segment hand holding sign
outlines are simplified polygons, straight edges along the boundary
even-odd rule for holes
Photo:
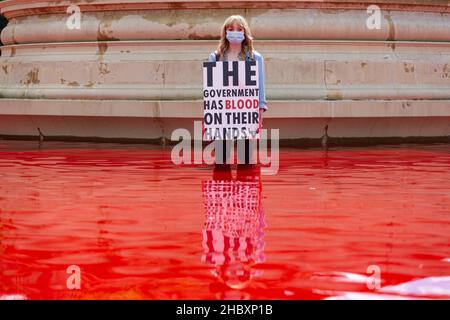
[[[204,91],[203,90],[204,102],[204,126],[203,139],[208,141],[213,140],[250,139],[259,139],[260,125],[259,100],[258,65],[258,61],[222,61],[218,62],[204,62],[203,67]]]
[[[260,133],[263,128],[263,116],[264,110],[260,108],[259,111],[259,126],[257,130],[257,133]]]

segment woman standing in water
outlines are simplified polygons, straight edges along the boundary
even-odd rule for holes
[[[259,132],[263,126],[263,114],[268,108],[265,96],[265,87],[264,60],[263,56],[253,48],[253,38],[249,27],[245,19],[239,15],[232,15],[225,20],[221,32],[221,36],[217,50],[209,55],[209,62],[222,61],[258,61],[259,69]],[[216,140],[216,169],[230,169],[229,160],[232,145],[232,140]],[[247,167],[252,163],[256,163],[255,157],[256,155],[257,140],[246,140],[245,141],[245,154],[240,154],[238,147],[238,156],[239,160],[238,169],[241,166]]]

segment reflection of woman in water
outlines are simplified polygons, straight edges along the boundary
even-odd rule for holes
[[[203,229],[203,261],[214,266],[214,274],[222,285],[226,285],[225,289],[245,289],[257,272],[253,266],[264,261],[264,251],[263,228],[265,227],[264,214],[261,204],[261,191],[262,187],[259,168],[257,170],[241,170],[237,172],[237,180],[232,180],[231,172],[224,172],[215,171],[212,181],[203,181],[202,189],[204,198],[205,214],[205,221]]]
[[[263,57],[260,53],[253,49],[253,38],[249,27],[245,19],[239,15],[232,15],[226,19],[222,27],[220,41],[217,50],[209,55],[209,62],[222,61],[248,61],[253,60],[258,61],[259,65],[259,132],[262,128],[263,118],[263,114],[268,108],[265,96],[265,86],[264,63]],[[230,170],[229,159],[231,152],[232,145],[232,140],[215,140],[216,164],[216,169],[222,169]],[[245,139],[245,153],[238,150],[238,163],[238,167],[245,167],[257,161],[256,156],[256,140]]]

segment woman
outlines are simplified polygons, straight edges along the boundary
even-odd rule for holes
[[[232,15],[225,20],[221,32],[221,38],[217,50],[209,55],[209,62],[222,61],[249,61],[254,60],[259,62],[259,131],[263,128],[263,114],[268,108],[265,96],[265,86],[264,63],[263,57],[260,53],[253,49],[253,38],[249,27],[245,19],[239,15]],[[229,163],[228,159],[230,155],[232,145],[231,140],[218,140],[216,143],[216,168],[218,163]],[[238,147],[238,158],[247,165],[253,163],[255,154],[256,144],[256,140],[245,140],[245,155],[241,155]],[[229,169],[229,165],[225,165],[225,168]]]

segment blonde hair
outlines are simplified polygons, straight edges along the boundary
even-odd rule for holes
[[[217,49],[217,53],[222,56],[226,53],[230,46],[230,44],[226,36],[226,29],[230,26],[236,24],[243,28],[245,37],[241,45],[241,51],[239,54],[239,58],[245,59],[247,53],[249,53],[251,58],[254,59],[253,52],[253,37],[247,22],[243,16],[237,15],[232,15],[226,19],[222,27],[221,32],[221,37]]]

